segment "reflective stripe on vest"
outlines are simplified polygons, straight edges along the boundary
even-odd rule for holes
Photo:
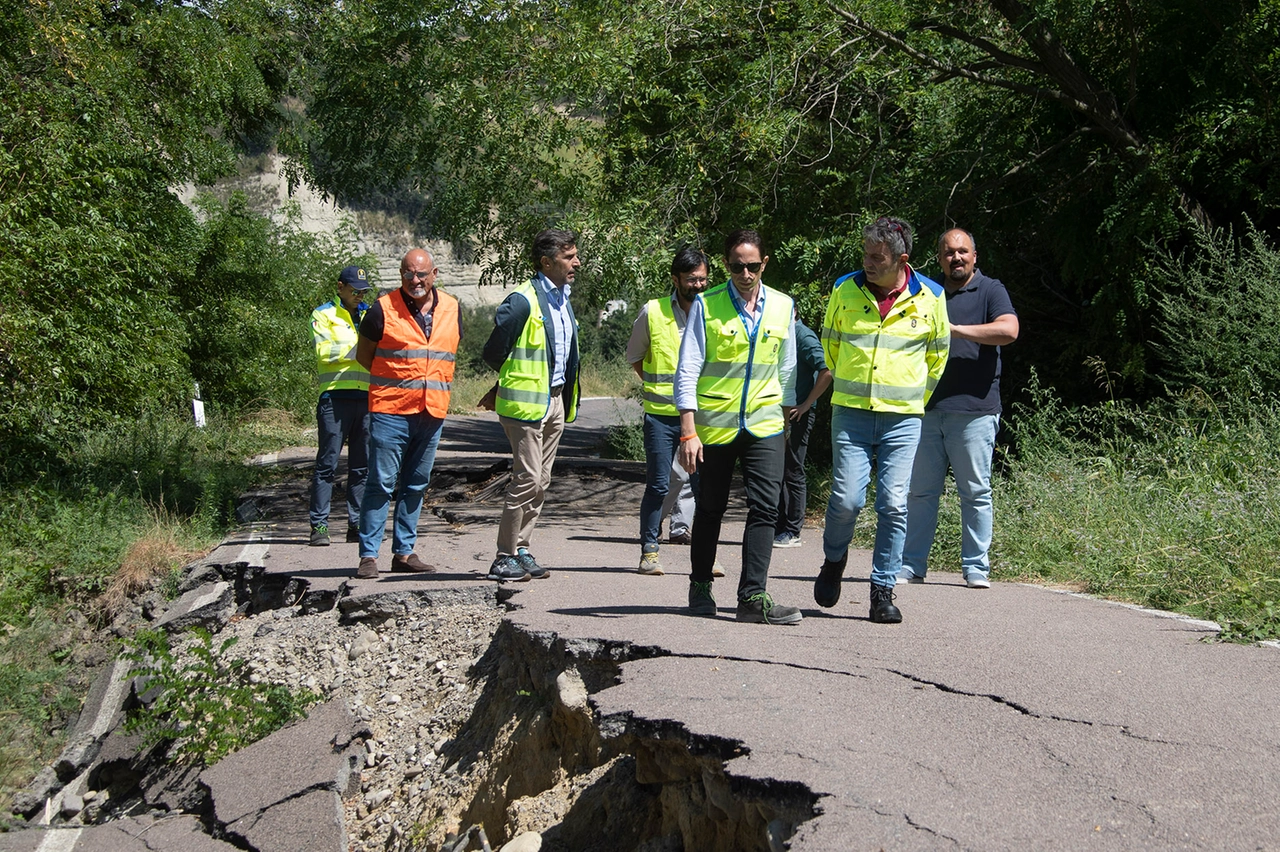
[[[649,338],[649,347],[642,364],[643,398],[643,410],[649,414],[671,416],[678,416],[678,411],[674,402],[674,378],[677,366],[681,334],[676,322],[671,296],[649,301],[647,315]]]
[[[726,284],[702,294],[706,348],[706,357],[697,385],[697,410],[695,414],[695,426],[700,439],[704,444],[726,444],[733,441],[741,429],[761,438],[781,433],[786,428],[781,403],[780,362],[793,311],[792,298],[762,284],[765,298],[764,310],[753,339],[748,333]]]
[[[921,414],[945,367],[950,337],[944,292],[940,286],[912,270],[908,287],[883,320],[861,272],[842,277],[835,284],[828,306],[822,332],[823,347],[833,374],[832,404],[861,409],[906,414]]]
[[[433,313],[430,340],[426,338],[398,289],[379,298],[384,318],[384,333],[375,351],[370,380],[369,410],[373,412],[406,415],[426,412],[441,419],[447,414],[459,336],[458,303],[453,297],[436,289],[437,301]]]
[[[546,313],[550,308],[545,303],[545,296],[532,281],[527,281],[512,293],[523,298],[529,303],[529,316],[511,352],[500,369],[495,409],[499,415],[519,420],[541,422],[546,416],[550,402],[550,368]],[[566,370],[566,386],[563,390],[566,422],[572,422],[576,416],[580,388],[577,373],[570,377]],[[576,339],[570,344],[570,360],[575,360]]]
[[[315,309],[312,314],[312,324],[317,363],[319,387],[321,393],[333,390],[354,390],[367,391],[369,383],[369,373],[356,361],[345,357],[357,345],[358,335],[349,312],[339,303],[330,302]]]

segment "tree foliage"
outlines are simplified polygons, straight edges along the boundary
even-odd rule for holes
[[[1085,357],[1100,358],[1135,391],[1150,392],[1152,293],[1147,291],[1143,256],[1150,246],[1191,247],[1197,227],[1237,225],[1248,216],[1264,235],[1276,230],[1277,124],[1274,117],[1280,4],[1274,1],[1206,4],[1197,0],[986,0],[972,3],[784,0],[746,5],[649,0],[538,4],[497,0],[460,6],[438,0],[424,8],[374,0],[345,6],[326,35],[305,131],[299,138],[315,182],[353,198],[372,187],[409,186],[431,197],[432,228],[455,239],[473,241],[497,279],[515,277],[529,233],[551,220],[584,230],[585,297],[598,301],[641,289],[661,290],[671,248],[688,239],[716,251],[721,234],[744,225],[760,227],[774,252],[773,282],[811,292],[860,262],[859,228],[870,216],[895,212],[919,226],[916,262],[928,271],[934,235],[956,223],[977,233],[983,265],[1009,283],[1033,336],[1018,347],[1069,393],[1088,390],[1079,378]]]

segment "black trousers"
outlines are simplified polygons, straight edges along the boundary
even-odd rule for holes
[[[790,424],[785,446],[785,470],[778,510],[776,534],[789,533],[798,537],[801,532],[805,518],[807,502],[807,486],[805,468],[807,447],[815,418],[814,408],[810,407],[802,417]]]
[[[715,563],[723,516],[727,507],[735,463],[740,464],[748,510],[745,533],[742,545],[742,567],[737,596],[741,600],[766,591],[784,464],[785,435],[781,433],[765,438],[757,438],[744,430],[731,443],[722,445],[703,445],[703,461],[700,467],[700,489],[695,512],[690,555],[693,581],[707,582],[712,580],[712,568]]]

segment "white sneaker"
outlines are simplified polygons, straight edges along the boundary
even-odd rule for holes
[[[897,576],[895,585],[906,584],[923,584],[925,581],[924,577],[904,572]]]
[[[990,581],[985,577],[978,575],[970,575],[965,578],[966,583],[969,588],[982,589],[987,589],[991,587]]]
[[[725,570],[717,559],[712,568],[712,577],[725,577]]]

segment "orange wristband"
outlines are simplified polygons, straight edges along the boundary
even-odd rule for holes
[[[680,437],[679,440],[681,443],[686,442],[693,439],[697,437],[697,433],[694,433],[689,435]]]

